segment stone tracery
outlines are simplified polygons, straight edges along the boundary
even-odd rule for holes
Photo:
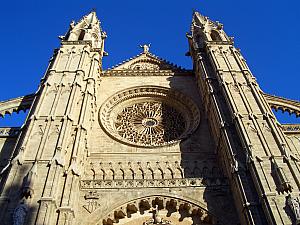
[[[188,98],[176,90],[154,86],[144,86],[133,88],[117,93],[105,102],[101,108],[99,114],[101,124],[110,136],[128,144],[143,147],[157,147],[175,143],[186,137],[197,128],[200,119],[198,107]]]
[[[183,116],[177,111],[172,107],[164,103],[160,102],[152,101],[142,102],[134,104],[124,108],[121,112],[117,117],[115,124],[117,130],[120,136],[129,140],[129,141],[138,143],[146,145],[157,145],[162,144],[166,142],[170,142],[178,139],[185,129],[185,125]]]

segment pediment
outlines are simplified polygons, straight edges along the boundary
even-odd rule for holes
[[[115,66],[108,70],[114,71],[115,70],[123,70],[138,71],[149,72],[154,71],[167,70],[175,72],[186,72],[188,71],[163,59],[156,56],[149,52],[144,52],[119,64]]]

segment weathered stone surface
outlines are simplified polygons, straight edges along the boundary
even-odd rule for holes
[[[224,32],[222,24],[212,21],[196,12],[193,17],[192,29],[188,37],[194,67],[193,71],[183,69],[152,54],[148,45],[141,46],[143,50],[140,54],[108,70],[102,71],[102,57],[106,54],[103,48],[106,35],[101,29],[96,14],[92,12],[77,23],[72,22],[66,36],[62,37],[62,45],[55,53],[37,93],[23,104],[26,109],[31,105],[30,113],[22,129],[10,128],[0,128],[0,182],[0,224],[70,224],[105,225],[122,224],[126,225],[175,224],[185,225],[204,224],[290,224],[299,222],[299,180],[300,142],[299,125],[279,125],[269,106],[296,114],[300,111],[298,102],[267,95],[262,92],[239,51],[234,48],[232,41]],[[8,110],[17,111],[22,105],[22,97],[1,103],[3,114]]]

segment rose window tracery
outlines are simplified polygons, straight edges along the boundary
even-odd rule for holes
[[[167,142],[171,142],[179,138],[185,129],[185,120],[181,113],[180,114],[177,110],[163,102],[151,101],[145,102],[136,103],[132,105],[125,107],[118,115],[115,123],[115,127],[119,135],[134,143],[138,143],[146,145],[159,145]]]
[[[175,90],[154,86],[143,86],[129,89],[117,93],[106,101],[102,106],[99,112],[100,123],[109,136],[126,144],[142,147],[158,147],[171,144],[176,143],[189,135],[195,130],[198,125],[200,116],[199,111],[197,107],[190,98]]]

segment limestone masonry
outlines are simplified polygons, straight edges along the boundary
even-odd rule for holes
[[[300,180],[300,124],[283,125],[278,122],[272,111],[279,109],[300,116],[300,102],[270,95],[263,92],[252,74],[239,50],[234,47],[232,38],[228,37],[223,29],[223,25],[195,12],[192,19],[191,29],[187,36],[189,47],[188,55],[193,60],[193,70],[187,70],[172,64],[152,54],[148,46],[143,44],[141,53],[110,69],[102,70],[102,58],[107,55],[104,49],[106,34],[101,28],[95,12],[91,12],[77,23],[72,22],[66,35],[61,37],[61,47],[55,51],[44,76],[36,93],[0,102],[0,116],[29,109],[28,117],[21,128],[0,128],[0,225],[23,225],[27,224],[46,225],[137,225],[166,224],[177,225],[300,224],[300,200],[299,196]]]

